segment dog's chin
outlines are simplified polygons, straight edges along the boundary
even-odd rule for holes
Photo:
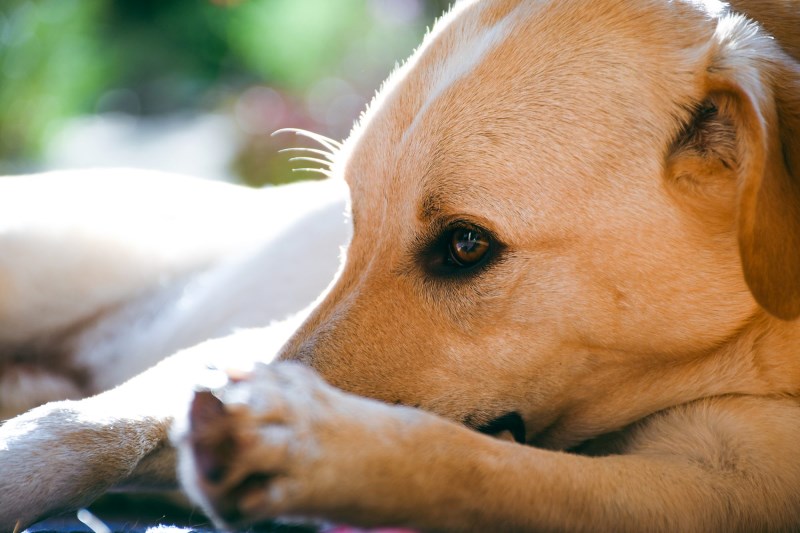
[[[524,422],[521,416],[516,412],[509,412],[495,418],[486,424],[476,428],[480,432],[501,440],[513,441],[522,444],[526,444],[526,430]]]

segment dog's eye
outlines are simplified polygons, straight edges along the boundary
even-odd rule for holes
[[[418,255],[420,262],[429,275],[442,279],[474,276],[482,272],[498,258],[505,247],[491,232],[478,226],[465,221],[456,221],[443,227],[437,237],[418,248]]]
[[[450,236],[449,243],[449,258],[452,263],[460,267],[470,267],[479,263],[488,254],[490,247],[490,241],[488,235],[479,229],[472,227],[460,227],[453,230]]]

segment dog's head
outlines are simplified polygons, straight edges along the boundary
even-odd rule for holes
[[[518,439],[550,446],[567,446],[620,427],[664,407],[712,394],[760,391],[768,385],[751,365],[733,359],[753,322],[797,317],[800,309],[800,76],[776,43],[745,18],[714,11],[696,1],[529,1],[462,2],[442,18],[413,57],[388,81],[343,148],[336,169],[351,186],[354,235],[337,282],[283,351],[283,357],[306,361],[338,387],[382,400],[418,406],[477,428],[512,431]]]

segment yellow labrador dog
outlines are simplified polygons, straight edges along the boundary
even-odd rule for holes
[[[120,387],[87,400],[49,404],[9,421],[0,431],[0,530],[87,503],[112,486],[171,485],[177,462],[183,487],[222,527],[235,528],[275,516],[305,517],[368,525],[407,525],[425,530],[784,531],[800,529],[800,399],[800,193],[800,3],[793,0],[710,1],[692,0],[489,0],[460,2],[441,19],[409,61],[389,79],[346,143],[334,149],[332,172],[350,186],[353,235],[337,278],[277,354],[283,363],[250,366],[250,361],[271,359],[279,339],[293,324],[246,331],[181,352]],[[119,304],[72,321],[72,337],[100,345],[108,312],[161,324],[159,312]],[[237,275],[207,282],[221,293],[200,306],[195,319],[217,313]],[[3,276],[5,308],[25,307],[19,277]],[[276,262],[288,258],[281,246],[273,246]],[[264,276],[262,284],[282,285],[280,278]]]

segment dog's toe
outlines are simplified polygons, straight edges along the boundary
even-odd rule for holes
[[[274,514],[280,511],[283,500],[286,470],[291,461],[290,455],[296,436],[290,422],[289,409],[281,391],[283,387],[271,369],[261,368],[251,376],[230,381],[228,385],[215,392],[205,391],[196,392],[189,409],[189,430],[186,441],[193,459],[196,483],[212,515],[229,525],[257,519],[255,515]]]

